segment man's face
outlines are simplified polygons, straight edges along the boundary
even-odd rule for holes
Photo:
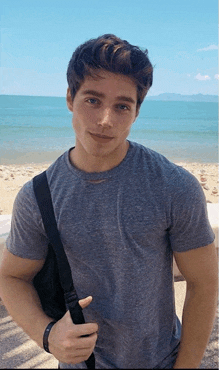
[[[84,155],[99,157],[117,156],[125,147],[126,143],[126,139],[129,134],[130,129],[136,117],[137,97],[137,89],[135,83],[128,76],[101,71],[99,74],[100,78],[95,78],[88,76],[85,79],[72,102],[69,88],[67,94],[67,103],[69,110],[73,112],[72,122],[76,137],[76,143],[75,150]]]

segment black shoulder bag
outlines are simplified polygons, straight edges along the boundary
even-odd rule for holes
[[[68,309],[74,324],[81,324],[85,322],[82,309],[78,302],[78,298],[72,279],[71,271],[58,231],[53,208],[51,196],[47,180],[46,171],[45,171],[33,178],[34,191],[41,214],[46,233],[49,239],[48,252],[44,266],[34,278],[33,281],[34,286],[39,296],[44,312],[49,316],[57,321],[63,317]],[[95,358],[93,352],[90,357],[85,362],[88,369],[95,369]]]

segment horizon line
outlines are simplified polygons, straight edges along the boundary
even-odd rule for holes
[[[147,95],[146,98],[149,97],[155,97],[166,94],[173,95],[190,96],[202,95],[203,96],[212,96],[219,97],[219,94],[205,94],[201,93],[191,94],[173,93],[172,93],[164,92],[166,93],[162,93],[155,95]],[[36,95],[18,94],[0,94],[0,96],[21,96],[44,97],[62,98],[66,98],[66,96],[59,96],[53,95],[55,96],[49,95]]]

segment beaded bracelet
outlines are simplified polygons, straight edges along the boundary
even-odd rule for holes
[[[45,351],[49,353],[50,353],[49,348],[48,340],[49,334],[53,326],[56,322],[57,321],[53,321],[49,323],[46,328],[44,332],[43,339],[43,346]]]

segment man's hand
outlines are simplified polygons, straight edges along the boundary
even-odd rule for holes
[[[25,259],[15,256],[5,249],[3,255],[0,271],[0,275],[1,297],[9,313],[17,323],[42,349],[43,347],[43,334],[46,327],[51,320],[43,311],[36,291],[33,286],[32,281],[37,272],[42,268],[45,260],[35,260]],[[73,324],[69,311],[52,328],[48,338],[49,350],[57,359],[65,363],[79,363],[88,359],[96,344],[98,327],[97,323],[89,323],[77,325]],[[93,297],[89,296],[79,301],[82,308],[88,307]],[[89,335],[86,337],[81,337],[85,335]]]
[[[55,358],[62,362],[69,364],[74,364],[82,362],[88,359],[94,349],[96,343],[97,337],[98,325],[95,323],[88,323],[77,325],[73,324],[69,310],[63,317],[63,318],[56,323],[51,330],[48,340],[50,353],[51,351]],[[92,301],[92,297],[88,295],[88,297],[79,301],[80,306],[83,308],[87,307]]]

